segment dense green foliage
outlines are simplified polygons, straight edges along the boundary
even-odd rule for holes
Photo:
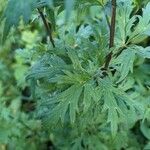
[[[24,149],[35,150],[57,149],[64,150],[119,150],[123,149],[127,150],[150,149],[150,45],[150,12],[150,2],[137,0],[117,0],[117,5],[115,25],[114,46],[110,47],[110,37],[112,14],[111,0],[12,0],[0,0],[0,15],[1,19],[0,26],[0,128],[0,150],[26,150]],[[111,54],[110,62],[109,63],[107,57]],[[104,66],[108,63],[108,67]]]

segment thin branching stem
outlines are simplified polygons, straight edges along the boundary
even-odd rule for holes
[[[38,8],[38,11],[41,17],[45,27],[48,35],[50,39],[50,41],[52,44],[53,48],[55,48],[55,44],[52,36],[52,32],[51,25],[46,19],[42,11]]]

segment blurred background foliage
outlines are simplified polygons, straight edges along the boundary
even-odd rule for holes
[[[36,101],[34,99],[31,95],[32,90],[32,83],[26,81],[26,77],[31,66],[47,51],[51,49],[51,43],[47,44],[46,34],[42,23],[36,11],[33,11],[32,17],[30,25],[25,25],[21,20],[17,29],[13,28],[7,37],[6,41],[0,44],[0,150],[23,150],[27,149],[32,150],[41,150],[52,149],[53,145],[64,145],[61,143],[69,143],[68,139],[63,139],[63,137],[56,138],[60,135],[57,132],[55,137],[42,129],[41,121],[37,119],[33,119]],[[97,6],[88,6],[92,3],[86,3],[86,5],[83,0],[83,4],[76,6],[78,9],[77,13],[72,12],[69,19],[75,18],[66,25],[64,11],[60,13],[62,7],[57,7],[53,13],[53,18],[48,16],[53,24],[54,33],[52,34],[56,37],[61,35],[62,41],[56,40],[57,45],[60,45],[60,52],[58,48],[58,54],[64,54],[63,49],[65,49],[62,45],[63,41],[67,41],[66,45],[72,46],[73,48],[77,46],[76,44],[80,45],[82,50],[86,52],[86,48],[88,47],[90,52],[90,45],[86,39],[94,30],[96,34],[101,32],[99,24],[97,22],[103,17],[101,9]],[[138,59],[135,65],[135,71],[133,75],[135,77],[138,73],[137,81],[138,85],[133,81],[126,87],[122,84],[121,87],[128,90],[129,93],[133,94],[131,97],[136,98],[146,97],[146,101],[143,101],[150,106],[149,100],[150,96],[149,91],[143,86],[143,82],[148,81],[144,84],[150,85],[149,75],[150,75],[149,69],[150,65],[150,61],[148,60]],[[150,108],[148,107],[144,117],[148,119],[148,124],[147,122],[140,127],[139,122],[133,127],[133,131],[130,136],[133,143],[129,143],[136,146],[130,149],[135,149],[140,146],[140,144],[146,145],[145,149],[150,148],[150,131],[149,127],[150,123]],[[142,0],[135,0],[135,13],[140,14],[143,6],[147,4],[148,0],[140,1]],[[110,14],[109,9],[109,0],[98,0],[106,5],[105,10],[108,15]],[[6,5],[6,0],[0,0],[0,17]],[[3,35],[4,21],[0,21],[0,39]],[[150,45],[150,38],[146,38],[144,42],[140,43],[145,47]],[[107,21],[101,27],[103,33],[108,32]],[[45,9],[45,13],[51,16],[52,12],[48,9]],[[96,145],[97,139],[93,134],[92,138],[95,143],[91,143]],[[105,135],[105,144],[109,144],[107,135]],[[89,144],[91,139],[86,139],[85,143]],[[138,139],[132,139],[133,135],[134,134]],[[85,57],[90,57],[88,54],[84,53]],[[104,43],[107,42],[108,38],[106,36]],[[99,41],[99,34],[95,36]],[[93,41],[93,36],[90,36],[90,40]],[[78,34],[76,34],[76,30],[80,30]],[[132,91],[133,86],[135,91],[134,94]],[[102,143],[102,149],[105,149],[105,147]],[[68,4],[66,8],[72,7]],[[117,139],[113,143],[118,143]],[[55,139],[57,143],[52,143]],[[121,145],[125,141],[120,141]],[[139,75],[141,79],[138,79]],[[130,76],[128,77],[133,80]]]
[[[45,149],[48,138],[44,134],[41,129],[41,124],[39,120],[31,119],[31,113],[34,108],[34,104],[30,97],[30,90],[28,84],[25,80],[26,75],[29,68],[32,62],[32,57],[33,57],[32,53],[34,53],[37,45],[41,39],[41,35],[39,37],[38,26],[40,30],[40,25],[33,25],[25,26],[21,21],[18,30],[12,30],[5,42],[0,44],[0,150],[7,150],[5,149],[15,150],[32,149],[30,150]],[[5,8],[6,0],[0,0],[0,16],[2,16],[2,13]],[[4,23],[2,20],[0,23],[0,38],[2,38],[3,32]]]

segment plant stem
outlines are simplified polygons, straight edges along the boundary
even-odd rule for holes
[[[110,36],[109,40],[110,38],[109,44],[109,48],[112,48],[114,45],[115,29],[116,15],[116,0],[112,0],[112,14],[111,21],[110,32]],[[113,55],[112,50],[106,57],[104,68],[106,71],[108,69],[110,62],[112,58],[112,53]]]
[[[45,27],[48,35],[50,39],[50,41],[52,44],[53,48],[55,48],[55,44],[53,39],[52,36],[51,24],[47,21],[42,11],[38,8],[38,11],[41,17]]]
[[[99,2],[101,7],[102,7],[103,11],[104,11],[104,15],[106,19],[106,21],[108,25],[108,26],[110,30],[110,25],[111,27],[109,20],[109,18],[105,10],[105,6],[104,6],[103,2]]]

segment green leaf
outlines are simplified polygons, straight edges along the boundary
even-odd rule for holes
[[[74,124],[76,119],[76,113],[79,112],[79,107],[78,105],[80,96],[82,92],[82,88],[83,89],[81,85],[73,85],[61,93],[55,96],[53,99],[55,99],[58,104],[52,109],[53,110],[48,113],[50,113],[49,116],[51,120],[55,125],[59,119],[60,117],[61,119],[61,121],[64,122],[65,120],[66,114],[68,111],[69,108],[69,115],[71,124]]]
[[[112,92],[108,90],[105,90],[104,93],[104,108],[102,109],[107,110],[108,110],[108,118],[107,120],[109,124],[110,122],[111,126],[112,136],[114,137],[116,134],[118,129],[118,125],[119,119],[118,113],[122,112],[121,111],[118,106],[115,98]]]
[[[74,1],[76,0],[65,0],[65,4],[66,14],[66,21],[70,16],[74,5]]]
[[[150,140],[150,130],[149,125],[146,120],[142,122],[140,128],[143,134],[146,138]]]
[[[150,29],[150,16],[149,11],[150,7],[150,3],[148,3],[146,7],[143,9],[143,13],[142,16],[138,16],[138,22],[132,33],[129,37],[129,42],[134,43],[139,43],[143,41],[143,40],[147,38],[147,33]]]
[[[37,0],[27,0],[29,1],[23,0],[9,0],[3,17],[6,18],[5,21],[5,25],[3,35],[3,40],[5,40],[12,26],[13,27],[17,27],[22,16],[23,21],[26,23],[28,23],[30,19],[32,12],[32,11],[36,4]]]
[[[100,87],[93,87],[95,86],[91,84],[93,83],[86,83],[84,86],[84,95],[83,102],[84,108],[84,112],[87,112],[91,105],[96,102],[96,103],[101,99],[102,95],[102,91]]]
[[[117,31],[116,29],[117,36],[119,39],[121,44],[125,44],[126,43],[126,39],[131,33],[131,29],[133,25],[133,24],[135,21],[136,17],[134,15],[131,19],[130,16],[133,9],[132,2],[133,1],[127,0],[126,1],[119,3],[118,2],[117,13]]]
[[[77,72],[72,72],[64,70],[63,73],[65,74],[57,75],[56,76],[56,77],[51,78],[49,81],[53,83],[56,82],[58,84],[70,84],[68,85],[72,84],[70,85],[75,84],[83,84],[90,78],[89,75],[84,72],[79,72],[81,73]]]
[[[146,4],[150,1],[148,0],[143,0],[145,1],[137,0],[133,0],[136,6],[139,8],[144,7],[142,6]]]
[[[103,97],[103,101],[104,101],[102,113],[104,113],[104,111],[107,115],[107,123],[110,123],[111,131],[113,137],[115,137],[118,131],[118,128],[121,123],[125,123],[124,124],[127,128],[131,127],[132,123],[134,122],[132,117],[136,118],[136,110],[139,111],[139,109],[126,94],[121,89],[117,88],[114,87],[113,84],[109,78],[99,79],[99,83],[102,88]],[[132,121],[130,120],[131,118],[132,120]]]
[[[43,58],[38,60],[38,61],[39,62],[32,66],[32,67],[30,72],[26,78],[26,79],[30,79],[32,78],[36,79],[45,78],[45,77],[50,79],[51,78],[55,76],[56,74],[61,73],[63,68],[67,67],[65,63],[61,58],[57,56],[53,56],[53,55],[51,56],[45,55]]]
[[[118,65],[117,70],[119,71],[120,75],[120,77],[117,82],[119,83],[120,82],[126,78],[130,71],[132,74],[133,70],[133,65],[135,58],[135,53],[134,49],[130,48],[129,48],[127,49],[126,49],[120,54],[116,60],[114,60],[116,65]]]
[[[72,49],[69,49],[67,52],[68,55],[72,62],[74,69],[78,69],[76,70],[81,69],[82,70],[81,62],[80,61],[78,55],[76,51]]]
[[[137,54],[141,56],[141,57],[148,58],[150,59],[150,47],[142,48],[144,47],[139,47],[138,51],[137,49]]]

